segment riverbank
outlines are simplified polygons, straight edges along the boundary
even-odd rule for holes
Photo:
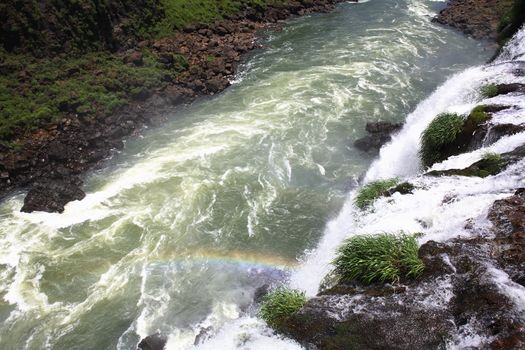
[[[521,0],[449,0],[446,8],[442,10],[434,20],[435,22],[453,27],[470,36],[478,40],[482,39],[496,41],[502,44],[514,34],[525,20],[525,1]]]
[[[61,212],[68,201],[83,199],[82,174],[123,146],[125,138],[137,132],[145,125],[159,125],[174,108],[190,102],[197,97],[216,94],[228,86],[242,55],[258,47],[256,36],[258,31],[276,26],[278,22],[292,16],[331,11],[339,0],[319,0],[299,2],[273,2],[264,6],[246,6],[235,12],[230,11],[226,19],[208,23],[189,24],[180,21],[182,29],[158,39],[133,40],[128,38],[115,53],[109,51],[93,52],[71,57],[56,53],[52,59],[44,58],[39,59],[28,53],[2,53],[1,66],[5,88],[1,97],[5,104],[2,109],[3,122],[0,128],[2,140],[0,144],[0,198],[20,188],[30,189],[22,211],[40,211]]]

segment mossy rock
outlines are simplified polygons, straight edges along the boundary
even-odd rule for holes
[[[513,151],[501,154],[491,153],[486,153],[482,159],[463,169],[450,169],[437,171],[433,171],[426,173],[427,176],[466,176],[485,177],[498,174],[504,170],[509,166],[525,158],[525,144],[514,149]]]
[[[369,208],[373,203],[376,199],[382,196],[390,189],[398,184],[399,180],[395,178],[390,179],[373,181],[363,186],[359,191],[355,198],[354,202],[357,207],[362,210]]]

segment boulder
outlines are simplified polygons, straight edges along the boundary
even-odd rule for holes
[[[359,139],[354,142],[354,146],[359,149],[366,152],[371,151],[378,152],[381,147],[385,144],[391,140],[391,134],[401,129],[403,125],[399,123],[395,123],[380,121],[378,122],[370,122],[366,124],[366,131],[370,134]]]
[[[64,207],[68,202],[76,200],[81,200],[85,197],[85,193],[80,188],[82,181],[76,177],[70,177],[68,178],[42,178],[36,181],[24,199],[24,205],[20,211],[30,213],[35,211],[54,212],[62,213],[64,211]]]
[[[142,339],[138,345],[138,350],[164,350],[167,342],[167,338],[164,336],[158,333],[152,335],[145,337],[147,338]]]

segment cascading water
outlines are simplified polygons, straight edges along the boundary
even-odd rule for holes
[[[522,28],[505,47],[500,55],[493,63],[469,69],[453,76],[424,101],[407,117],[405,126],[390,143],[381,149],[379,158],[372,164],[365,177],[364,182],[397,177],[411,182],[416,188],[411,195],[395,194],[391,197],[377,199],[372,210],[364,213],[355,208],[353,202],[357,191],[350,192],[344,207],[336,219],[329,223],[318,248],[308,256],[305,262],[291,277],[292,287],[305,289],[310,296],[315,295],[322,279],[330,270],[330,261],[335,257],[335,248],[346,238],[355,235],[383,232],[422,232],[421,244],[430,240],[443,241],[458,237],[472,236],[472,232],[490,232],[491,223],[487,219],[488,210],[495,200],[511,196],[516,189],[524,186],[525,160],[521,160],[497,175],[481,178],[455,176],[439,177],[424,176],[419,154],[421,134],[437,115],[444,112],[469,113],[476,105],[497,105],[510,107],[493,114],[490,122],[492,126],[503,124],[523,125],[525,121],[525,100],[522,93],[513,93],[485,99],[480,92],[483,85],[491,84],[525,83],[524,65],[521,60],[525,54],[525,28]],[[466,168],[488,153],[503,154],[525,144],[525,131],[506,136],[493,143],[486,137],[481,148],[455,156],[432,166],[428,171]],[[494,282],[513,303],[517,310],[525,309],[525,288],[509,279],[505,272],[491,266],[489,270]],[[461,333],[447,345],[451,349],[461,349],[480,346],[485,339],[477,335],[474,328]],[[453,294],[450,285],[438,292],[444,296]],[[475,227],[466,228],[466,222],[474,223]]]
[[[398,197],[376,203],[376,212],[360,217],[353,215],[352,195],[346,194],[373,159],[353,149],[350,144],[363,134],[365,121],[380,120],[400,121],[447,76],[487,59],[490,54],[481,44],[429,22],[440,5],[437,1],[376,0],[357,4],[344,3],[334,13],[294,19],[281,32],[268,34],[264,44],[270,48],[252,55],[231,88],[224,93],[186,108],[160,129],[146,131],[141,139],[131,140],[107,168],[93,172],[87,179],[87,196],[83,201],[70,203],[63,214],[18,213],[23,201],[17,194],[0,205],[0,246],[4,254],[0,258],[0,344],[3,349],[134,349],[140,338],[158,332],[169,336],[167,349],[247,349],[299,349],[298,343],[277,337],[254,315],[253,298],[256,288],[291,278],[291,284],[314,294],[336,247],[346,236],[388,228],[419,230],[424,219],[428,238],[447,232],[472,214],[466,203],[479,210],[517,186],[521,163],[497,176],[471,182],[468,187],[457,177],[447,180],[418,178],[417,144],[421,131],[440,110],[467,111],[480,97],[476,89],[484,80],[518,81],[507,72],[512,63],[469,69],[448,81],[409,115],[405,129],[383,151],[366,176],[367,180],[395,175],[412,178],[417,184],[433,186],[418,191],[408,200]],[[520,134],[500,140],[487,148],[502,151],[521,141]],[[439,197],[454,192],[459,201],[440,208]],[[479,157],[480,151],[449,160],[464,164]],[[516,120],[519,112],[500,111],[495,119]],[[519,49],[507,49],[508,60],[521,56]],[[297,261],[309,251],[302,264]],[[342,208],[339,216],[325,225]]]

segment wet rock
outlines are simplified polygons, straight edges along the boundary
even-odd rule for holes
[[[412,194],[414,189],[415,189],[415,186],[408,182],[403,182],[391,188],[383,193],[382,195],[386,197],[389,197],[396,193],[400,193],[401,195]]]
[[[386,134],[384,133],[390,134],[401,129],[404,125],[401,123],[396,123],[381,121],[377,122],[369,122],[367,123],[365,128],[367,132],[374,134]]]
[[[197,336],[195,337],[194,344],[196,346],[202,343],[207,340],[211,336],[213,331],[213,327],[209,326],[209,327],[202,328]]]
[[[345,295],[332,295],[320,296],[311,300],[297,313],[290,316],[282,330],[285,334],[289,334],[306,346],[316,346],[321,349],[438,349],[443,343],[443,338],[452,331],[452,323],[448,321],[449,314],[436,308],[420,306],[416,307],[403,305],[405,298],[397,293],[384,297],[361,295],[359,299],[353,300]]]
[[[463,169],[458,169],[436,170],[428,172],[424,175],[431,176],[468,176],[485,177],[498,174],[510,165],[517,162],[525,157],[525,145],[523,145],[513,150],[513,151],[502,154],[498,157],[490,157],[484,158]]]
[[[495,95],[500,95],[512,93],[516,92],[519,93],[525,93],[525,84],[517,83],[512,83],[510,84],[500,84],[496,85],[497,90],[497,94]]]
[[[488,131],[487,135],[485,139],[485,145],[489,145],[494,143],[500,139],[505,136],[516,134],[525,131],[525,125],[507,124],[497,124],[492,126]]]
[[[164,350],[167,342],[167,338],[164,336],[158,333],[152,335],[145,337],[147,338],[142,339],[138,345],[138,350]]]
[[[496,201],[491,208],[488,217],[494,225],[494,230],[496,238],[492,246],[492,253],[496,260],[509,276],[515,282],[525,286],[525,191],[519,190],[511,197]]]
[[[385,144],[391,140],[391,134],[401,129],[403,124],[387,122],[380,121],[378,122],[370,122],[366,124],[366,131],[371,135],[368,135],[355,141],[354,144],[355,147],[363,151],[367,152],[372,150],[376,152]]]
[[[80,188],[82,181],[74,176],[69,178],[55,178],[51,179],[47,178],[42,178],[36,181],[28,193],[24,200],[24,205],[20,211],[30,213],[35,211],[54,212],[63,212],[65,204],[71,201],[77,200],[81,200],[85,197],[85,193]]]
[[[259,287],[255,290],[253,300],[255,304],[258,304],[262,302],[264,298],[271,290],[271,286],[269,284],[265,284]]]

